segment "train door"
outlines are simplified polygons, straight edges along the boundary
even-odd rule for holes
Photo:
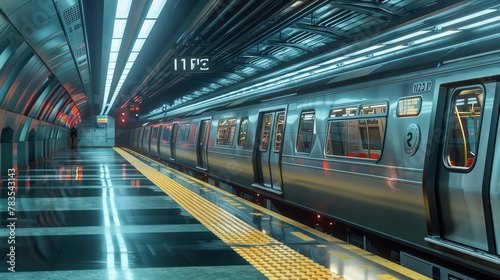
[[[170,159],[173,160],[175,160],[176,156],[176,149],[175,144],[176,146],[176,141],[178,129],[178,123],[174,123],[172,126],[172,131],[170,137],[171,135],[170,142],[170,149],[171,155]]]
[[[198,164],[197,168],[200,168],[205,170],[208,169],[207,151],[208,139],[208,135],[210,124],[210,120],[202,120],[201,123],[198,136],[197,147],[197,158]]]
[[[257,186],[271,189],[275,191],[281,192],[282,188],[280,161],[281,149],[283,141],[285,118],[285,111],[282,109],[273,111],[261,112],[259,118],[260,127],[259,136],[257,139],[257,146],[254,166],[255,170]]]
[[[159,128],[157,135],[156,142],[156,152],[158,156],[159,158],[161,154],[160,149],[161,141],[161,137],[163,130],[163,125],[160,125]]]
[[[431,237],[425,239],[429,242],[444,247],[450,248],[460,252],[470,252],[478,258],[485,254],[475,254],[479,249],[483,252],[495,254],[491,202],[489,193],[492,161],[494,151],[495,137],[498,115],[498,101],[494,101],[495,83],[478,83],[457,86],[455,85],[442,86],[440,94],[446,97],[438,103],[445,104],[443,109],[436,112],[444,112],[442,119],[434,130],[434,136],[441,132],[440,140],[431,142],[440,150],[436,154],[435,169],[427,162],[424,172],[428,177],[432,177],[430,185],[433,189],[425,188],[430,198]],[[432,173],[433,168],[436,173],[435,178]],[[427,153],[432,153],[433,147]]]

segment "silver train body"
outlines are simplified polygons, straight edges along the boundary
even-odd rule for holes
[[[131,132],[130,141],[132,147],[147,154],[199,171],[214,179],[257,192],[344,222],[350,225],[441,257],[471,269],[486,272],[490,275],[500,275],[500,145],[496,145],[500,140],[499,112],[500,108],[500,58],[494,57],[459,62],[442,67],[336,87],[331,86],[312,92],[301,92],[294,96],[192,117],[163,121],[136,128]]]

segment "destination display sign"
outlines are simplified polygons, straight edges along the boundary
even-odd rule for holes
[[[196,57],[174,57],[172,63],[172,68],[174,72],[210,72],[210,58],[207,56],[198,56]]]
[[[397,111],[397,116],[399,117],[418,116],[420,113],[421,109],[422,97],[418,96],[419,97],[401,98],[398,100]]]

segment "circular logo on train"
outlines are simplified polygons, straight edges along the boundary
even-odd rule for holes
[[[413,156],[416,152],[418,149],[420,142],[420,129],[418,125],[416,124],[410,124],[407,128],[405,134],[404,140],[403,143],[404,149],[407,155],[409,156]]]

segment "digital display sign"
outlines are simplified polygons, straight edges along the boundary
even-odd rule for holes
[[[422,99],[419,95],[418,97],[402,98],[401,97],[398,101],[397,110],[397,116],[400,117],[417,116],[420,114],[421,108]]]
[[[97,127],[100,128],[106,128],[107,126],[108,120],[108,116],[104,115],[105,116],[97,116],[96,120],[97,122]]]
[[[129,111],[132,112],[138,112],[140,111],[140,107],[137,105],[133,104],[129,106]]]
[[[200,73],[205,72],[210,72],[210,58],[207,56],[197,56],[195,57],[174,57],[172,61],[172,68],[174,72],[183,72],[190,73],[196,72]]]

